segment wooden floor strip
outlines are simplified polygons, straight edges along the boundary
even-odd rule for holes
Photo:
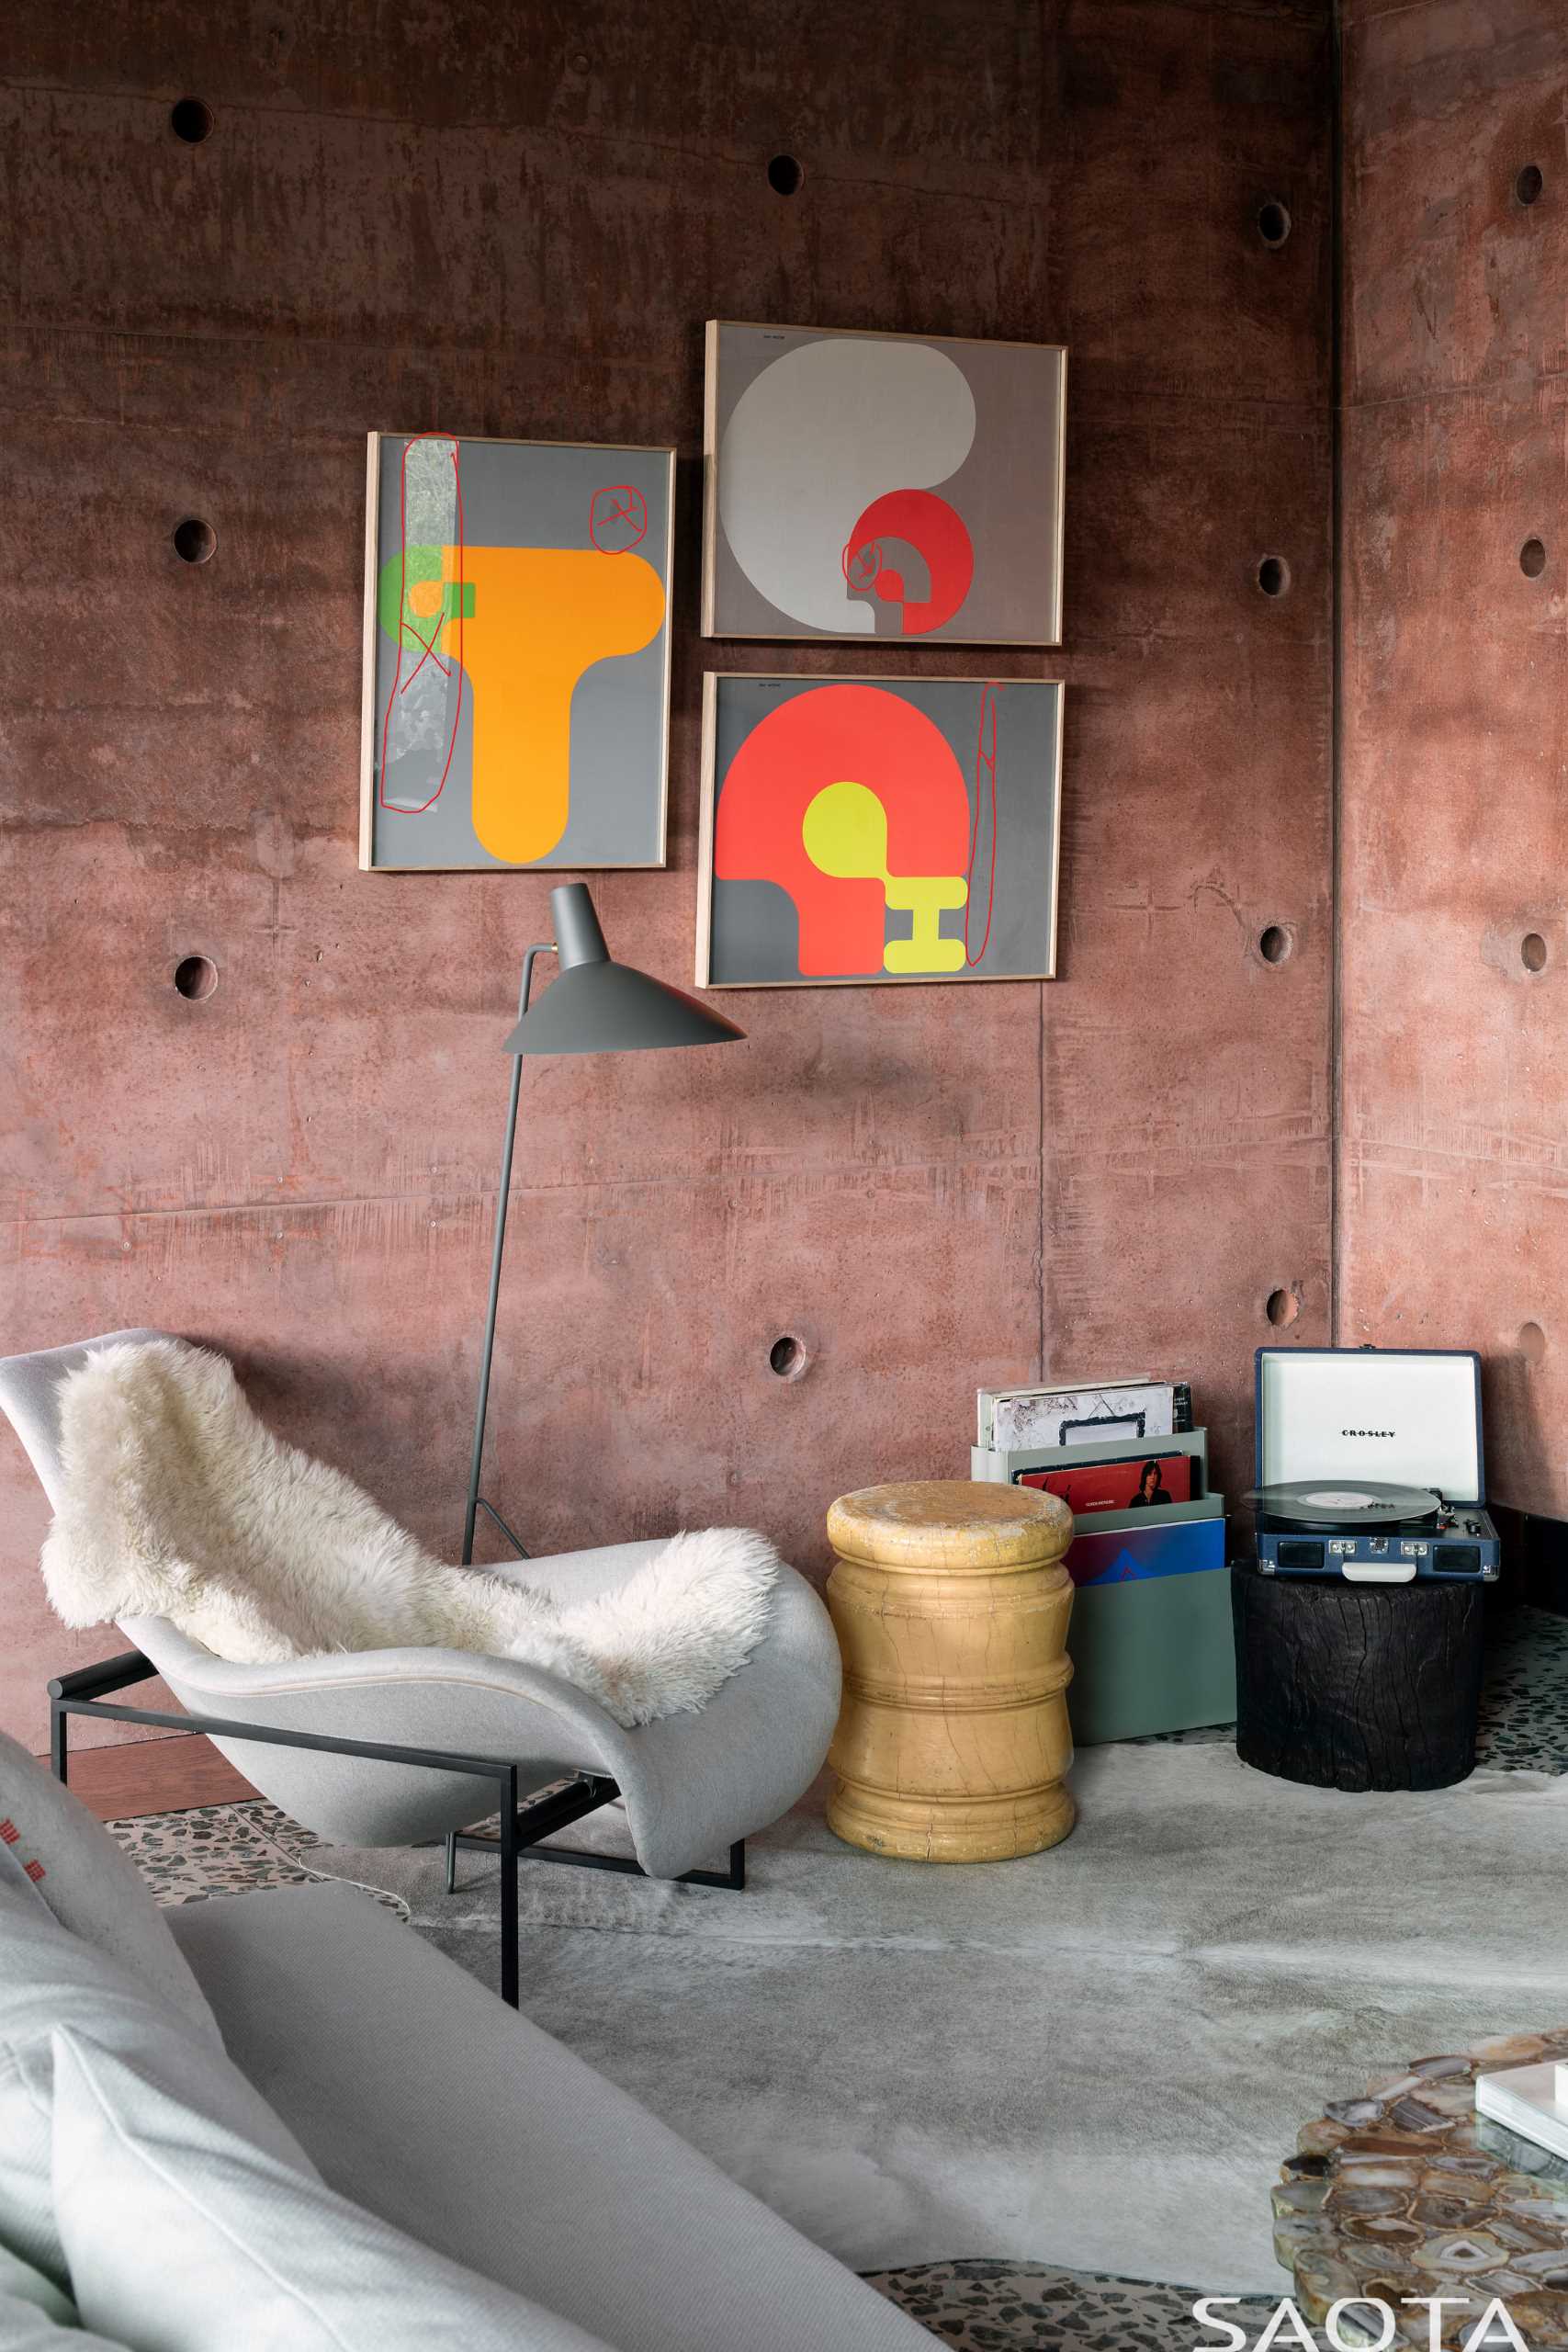
[[[101,1820],[128,1818],[254,1798],[258,1792],[203,1736],[164,1737],[89,1748],[72,1748],[69,1766],[69,1786]]]

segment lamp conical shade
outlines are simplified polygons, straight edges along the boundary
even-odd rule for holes
[[[705,1045],[739,1040],[746,1033],[698,1000],[610,957],[586,885],[561,885],[552,891],[552,913],[561,967],[557,978],[518,1023],[505,1041],[504,1050],[518,1057],[640,1050]]]

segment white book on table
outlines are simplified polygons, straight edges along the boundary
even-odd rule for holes
[[[1475,2086],[1476,2111],[1558,2155],[1568,2158],[1568,2062],[1546,2061],[1527,2066],[1478,2075]]]

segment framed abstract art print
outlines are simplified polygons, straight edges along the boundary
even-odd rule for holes
[[[657,866],[664,865],[671,644],[670,606],[674,450],[491,439],[436,434],[370,435],[368,449],[360,858],[365,869],[424,870]]]
[[[699,986],[755,988],[1055,978],[1063,690],[1057,682],[779,676],[712,673],[705,678],[696,979]]]
[[[707,328],[703,631],[707,637],[1053,646],[1061,643],[1063,488],[1066,351],[1054,345],[710,322]]]

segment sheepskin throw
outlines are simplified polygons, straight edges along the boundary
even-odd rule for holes
[[[730,1529],[678,1534],[617,1589],[568,1606],[529,1585],[526,1565],[506,1577],[445,1565],[429,1555],[344,1476],[273,1436],[253,1413],[226,1359],[175,1340],[107,1346],[64,1379],[59,1396],[63,1493],[41,1559],[51,1602],[66,1623],[79,1628],[116,1618],[161,1614],[225,1660],[260,1663],[335,1652],[428,1645],[508,1657],[560,1676],[595,1698],[625,1726],[699,1709],[746,1660],[764,1630],[779,1557],[760,1533]]]

